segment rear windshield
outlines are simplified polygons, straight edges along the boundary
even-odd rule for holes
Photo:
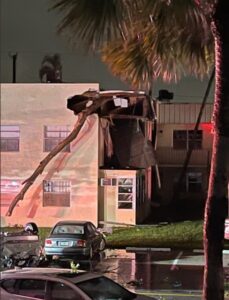
[[[74,225],[68,224],[70,225],[57,225],[54,229],[52,233],[55,234],[60,234],[64,233],[71,234],[84,234],[84,226],[82,225]]]
[[[104,300],[108,299],[117,300],[131,300],[136,298],[136,295],[132,293],[113,281],[106,277],[101,276],[103,277],[94,278],[81,282],[75,284],[88,295],[93,300]]]

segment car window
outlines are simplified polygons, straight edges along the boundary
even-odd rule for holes
[[[45,280],[31,279],[21,279],[19,282],[18,291],[17,295],[18,294],[20,295],[33,297],[36,299],[45,299],[45,290],[46,282]]]
[[[91,226],[93,231],[97,231],[97,229],[94,224],[90,223]]]
[[[49,282],[49,295],[48,299],[51,300],[75,300],[75,299],[79,300],[83,300],[84,298],[71,288],[63,283],[59,282]]]
[[[5,279],[7,280],[3,280],[1,283],[1,287],[9,293],[15,293],[16,280],[14,279]]]
[[[55,227],[52,233],[55,234],[61,234],[65,233],[70,234],[84,234],[84,227],[81,225],[77,225],[72,224],[68,225],[59,225]]]
[[[90,279],[76,284],[79,288],[85,292],[92,300],[104,300],[108,299],[117,300],[131,300],[137,297],[136,296],[136,295],[130,292],[123,287],[106,277],[102,276],[101,277]]]
[[[88,222],[87,227],[89,234],[90,234],[94,235],[95,233],[95,231],[91,223],[89,223]]]

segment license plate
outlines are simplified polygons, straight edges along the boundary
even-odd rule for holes
[[[69,242],[65,241],[61,242],[60,241],[60,246],[69,246]]]

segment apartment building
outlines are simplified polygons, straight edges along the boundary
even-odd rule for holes
[[[146,98],[144,94],[121,93],[119,97],[114,97],[115,102],[119,102],[118,107],[111,103],[98,112],[89,116],[76,139],[74,140],[52,159],[44,170],[37,178],[25,194],[24,199],[18,202],[11,215],[7,215],[10,204],[39,165],[55,146],[68,135],[76,125],[77,119],[75,108],[71,111],[67,109],[67,100],[88,90],[99,91],[99,84],[1,84],[1,225],[22,225],[30,221],[34,221],[40,226],[51,226],[61,219],[91,220],[97,226],[99,221],[135,224],[143,219],[149,212],[151,200],[151,159],[146,163],[142,159],[145,150],[150,151],[149,142],[152,129],[152,121],[148,120],[145,108]],[[130,113],[132,118],[128,122],[133,134],[137,147],[133,148],[129,147],[132,143],[126,131],[124,139],[121,143],[119,137],[124,135],[125,121],[126,123]],[[114,151],[117,155],[115,163],[107,153],[109,153],[109,145],[113,147]],[[109,128],[113,128],[113,143],[107,143],[110,138]],[[115,116],[122,119],[116,119],[113,115],[120,110],[124,115]],[[109,113],[108,106],[112,109],[112,122]],[[127,153],[132,153],[126,164]],[[126,144],[132,152],[126,152]],[[144,127],[144,136],[141,130],[140,126]],[[110,96],[113,104],[113,97],[111,92]],[[85,100],[86,96],[79,96]],[[144,145],[143,152],[140,145]],[[105,115],[100,115],[103,110]]]
[[[194,128],[200,109],[201,103],[176,103],[159,101],[157,104],[157,139],[156,143],[157,147],[156,153],[159,166],[159,170],[161,183],[161,189],[155,184],[154,197],[154,201],[158,202],[158,205],[165,206],[170,204],[172,200],[176,200],[176,196],[179,188],[179,197],[184,202],[189,203],[194,202],[198,203],[205,201],[208,187],[208,178],[209,174],[212,148],[212,138],[213,140],[211,121],[212,116],[213,104],[206,104],[204,109],[199,128],[196,135],[194,135]],[[181,185],[178,187],[177,185],[187,153],[191,146],[193,149],[189,164]]]

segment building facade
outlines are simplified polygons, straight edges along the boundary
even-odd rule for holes
[[[113,165],[105,162],[105,146],[107,137],[104,133],[104,123],[96,112],[88,116],[78,136],[49,162],[47,166],[34,182],[25,194],[24,198],[18,202],[11,215],[7,215],[9,207],[15,197],[21,190],[25,183],[51,151],[59,142],[66,138],[76,125],[77,116],[67,109],[67,100],[77,94],[81,94],[88,90],[99,91],[99,84],[1,84],[1,226],[22,225],[30,221],[36,222],[38,226],[53,226],[58,220],[90,220],[97,226],[100,221],[133,224],[143,219],[149,212],[151,198],[149,180],[146,179],[151,176],[150,168],[134,168],[130,169],[129,165],[123,165],[115,170]],[[126,148],[122,146],[117,148],[119,152]],[[142,157],[134,153],[132,159],[138,157]],[[124,98],[125,106],[128,101]],[[145,138],[138,133],[138,137]],[[112,184],[108,183],[112,178]]]
[[[179,192],[179,199],[191,207],[195,207],[195,202],[197,207],[202,203],[203,205],[207,194],[212,148],[212,138],[213,140],[211,121],[212,116],[213,104],[206,104],[203,113],[198,131],[194,135],[194,128],[200,109],[201,104],[193,103],[177,103],[157,102],[157,130],[156,151],[159,167],[159,171],[161,184],[161,188],[155,185],[156,189],[154,196],[159,205],[163,206],[170,205],[172,201],[176,200],[176,196]],[[192,152],[186,173],[183,178],[181,185],[177,186],[179,179],[187,153],[192,146]]]
[[[51,160],[48,165],[27,192],[23,200],[18,202],[11,216],[7,217],[6,213],[12,200],[21,189],[24,181],[30,177],[41,161],[45,158],[52,148],[68,135],[75,125],[77,118],[66,109],[66,99],[77,93],[81,93],[89,89],[99,89],[99,84],[1,84],[1,225],[24,224],[29,221],[34,220],[39,226],[52,226],[58,219],[84,219],[85,216],[96,224],[98,220],[97,196],[98,190],[98,118],[94,115],[90,117],[83,127],[79,136],[58,155]]]

